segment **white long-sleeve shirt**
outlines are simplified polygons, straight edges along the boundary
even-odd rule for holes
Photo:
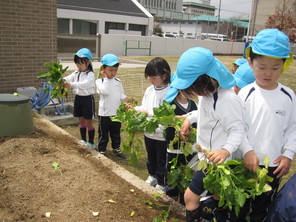
[[[98,114],[100,116],[115,116],[116,112],[120,105],[122,101],[123,100],[127,97],[124,93],[124,90],[121,82],[120,79],[116,78],[109,79],[107,78],[101,78],[96,80],[96,84],[97,92],[100,96]]]
[[[79,70],[76,71],[64,78],[67,82],[69,82],[74,94],[81,96],[87,96],[91,95],[95,93],[95,80],[94,73],[91,71],[80,72]]]
[[[260,161],[260,165],[264,164],[263,160],[265,156],[269,155],[269,166],[277,166],[272,162],[280,156],[283,155],[293,160],[296,150],[296,102],[295,93],[289,88],[279,83],[277,88],[273,90],[266,90],[259,87],[255,82],[243,88],[239,93],[239,96],[244,103],[245,111],[245,119],[247,126],[247,140],[249,144],[243,143],[240,149],[244,156],[249,150],[254,150]]]
[[[144,111],[148,112],[148,118],[154,114],[153,112],[153,108],[162,105],[164,99],[168,89],[168,85],[161,88],[155,88],[153,84],[146,89],[146,90],[143,97],[141,106],[136,106],[135,109],[140,112]],[[159,140],[161,141],[165,141],[165,139],[163,136],[163,127],[160,125],[156,131],[155,133],[145,133],[145,136],[151,139]]]
[[[192,111],[188,113],[185,115],[183,116],[187,116],[185,117],[189,120],[190,124],[197,123],[198,115],[199,111],[198,113],[198,110],[193,110],[195,111]]]
[[[231,154],[236,151],[246,135],[245,134],[245,129],[243,115],[243,108],[242,103],[232,89],[226,89],[220,88],[217,92],[210,96],[199,96],[198,111],[196,114],[198,114],[197,125],[197,142],[203,149],[218,150],[224,147]],[[232,159],[231,155],[228,159]]]

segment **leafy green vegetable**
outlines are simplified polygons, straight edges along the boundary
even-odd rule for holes
[[[171,168],[167,175],[167,183],[173,190],[176,186],[180,192],[185,192],[185,191],[189,185],[190,181],[191,181],[194,174],[194,172],[191,168],[186,165],[178,165],[178,158],[174,158],[171,162],[172,164]]]
[[[126,154],[130,154],[130,165],[136,165],[138,160],[141,156],[140,149],[143,145],[142,139],[139,138],[139,133],[154,133],[161,124],[164,128],[164,134],[167,127],[174,127],[176,130],[174,139],[170,146],[171,150],[173,143],[180,141],[181,145],[181,149],[187,156],[193,152],[191,148],[194,141],[181,141],[179,135],[183,120],[179,118],[175,118],[175,114],[174,111],[176,107],[175,105],[172,105],[165,101],[164,101],[162,105],[153,109],[154,115],[150,117],[147,117],[147,114],[143,112],[138,112],[133,108],[129,108],[134,106],[136,104],[130,104],[122,103],[117,111],[116,116],[112,117],[112,121],[117,121],[122,123],[121,131],[128,132],[127,140],[123,142],[123,152]],[[191,130],[188,138],[195,140],[196,135],[196,131]]]
[[[69,67],[64,68],[57,60],[57,62],[53,62],[51,63],[47,62],[43,65],[49,70],[47,71],[41,71],[37,73],[41,74],[36,78],[41,79],[48,79],[48,84],[52,86],[52,90],[50,91],[50,88],[46,88],[44,91],[50,92],[50,96],[52,98],[57,98],[61,100],[62,100],[62,97],[66,95],[68,93],[69,89],[70,88],[64,88],[63,85],[64,82],[63,75],[66,71],[68,68]]]
[[[199,161],[202,166],[198,166],[199,169],[204,169],[205,175],[203,180],[204,184],[204,188],[214,194],[220,197],[219,202],[217,206],[227,208],[231,210],[234,208],[236,215],[238,215],[241,207],[243,207],[245,203],[248,198],[254,198],[259,195],[263,193],[271,190],[271,186],[266,182],[271,182],[273,179],[267,175],[268,171],[267,168],[257,168],[256,174],[250,171],[244,167],[243,160],[230,160],[225,163],[218,165],[212,164],[205,161]]]

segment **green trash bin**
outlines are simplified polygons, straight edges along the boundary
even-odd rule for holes
[[[15,96],[12,94],[0,94],[0,137],[6,136],[17,135],[21,135],[29,133],[34,131],[34,127],[29,99],[28,97],[23,95]]]

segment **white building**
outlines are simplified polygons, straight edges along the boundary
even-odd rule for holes
[[[127,34],[147,36],[152,34],[153,30],[153,17],[137,0],[119,0],[115,1],[105,0],[90,0],[86,1],[64,0],[57,0],[58,34],[81,34],[94,35],[98,33],[111,34]]]

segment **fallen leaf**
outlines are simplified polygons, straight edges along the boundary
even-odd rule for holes
[[[112,203],[116,203],[117,202],[111,199],[109,199],[108,202]]]
[[[46,212],[45,215],[48,219],[51,215],[51,212]]]
[[[94,216],[98,216],[99,214],[99,212],[92,212],[93,217]]]
[[[135,210],[134,212],[133,210],[130,215],[132,217],[136,214]]]
[[[135,192],[135,190],[134,189],[130,189],[130,192]]]

